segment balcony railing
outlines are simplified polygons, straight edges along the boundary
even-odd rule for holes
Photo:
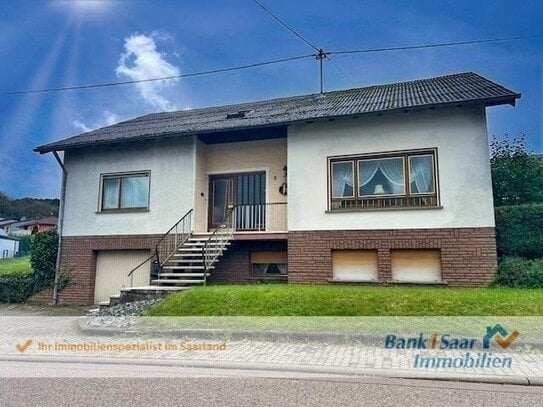
[[[256,204],[236,205],[233,211],[233,222],[236,231],[244,231],[248,232],[267,231],[276,232],[283,231],[287,231],[287,202],[282,203],[270,203]]]

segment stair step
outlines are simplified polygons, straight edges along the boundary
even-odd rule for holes
[[[161,267],[164,269],[168,269],[187,270],[203,270],[204,268],[204,266],[188,266],[184,265],[186,266],[165,266]],[[209,266],[207,270],[215,268],[213,266]]]
[[[146,286],[138,287],[126,288],[122,288],[121,291],[176,291],[187,290],[191,288],[189,287],[177,286],[161,286],[156,285],[152,286]]]
[[[203,263],[203,259],[202,258],[194,259],[183,259],[185,258],[177,259],[173,259],[171,258],[167,260],[167,262],[184,263]]]
[[[167,277],[165,278],[172,277],[204,277],[204,273],[203,272],[201,273],[161,273],[160,272],[159,277]],[[210,277],[210,273],[206,273],[207,278],[209,275]]]
[[[152,284],[162,284],[166,283],[175,284],[202,284],[206,281],[204,280],[195,280],[197,279],[191,280],[171,279],[161,279],[157,280],[152,280]]]
[[[111,305],[110,304],[110,301],[109,300],[107,301],[103,301],[98,303],[98,305],[102,307],[107,306]]]

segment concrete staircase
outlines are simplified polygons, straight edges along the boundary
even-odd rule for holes
[[[100,310],[108,307],[125,303],[153,298],[161,297],[175,291],[179,291],[188,290],[194,286],[200,285],[204,285],[212,270],[230,244],[229,242],[219,242],[210,240],[210,235],[191,235],[163,264],[160,271],[151,282],[149,286],[122,288],[119,294],[111,296],[109,301],[99,303]],[[204,275],[204,263],[202,251],[207,241],[208,248],[215,248],[219,254],[212,264],[208,266]]]

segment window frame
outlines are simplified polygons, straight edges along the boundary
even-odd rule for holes
[[[428,196],[437,195],[437,171],[436,158],[434,154],[418,154],[414,155],[408,155],[407,158],[408,163],[407,167],[409,171],[407,180],[409,195],[412,196]],[[413,192],[411,189],[411,157],[423,157],[428,155],[432,160],[432,177],[433,177],[432,181],[433,192]]]
[[[100,174],[99,196],[98,209],[97,213],[140,212],[148,211],[150,206],[151,175],[151,170],[144,170],[142,171],[112,173],[106,173]],[[126,207],[122,207],[123,179],[134,177],[147,177],[148,182],[147,199],[146,206]],[[107,179],[118,179],[118,186],[117,207],[113,208],[104,208],[104,200],[105,196],[104,191],[104,181]]]
[[[332,199],[345,199],[354,198],[356,197],[355,186],[357,183],[357,177],[355,174],[355,165],[354,160],[336,160],[338,161],[331,162],[330,171],[330,176],[331,174],[330,181],[331,186],[330,193]],[[353,194],[350,196],[334,197],[333,194],[333,168],[334,164],[340,164],[342,163],[350,163],[351,165],[352,177],[353,184],[352,186],[353,190]]]
[[[355,198],[367,199],[376,198],[399,197],[406,196],[407,187],[405,173],[406,175],[406,157],[408,158],[410,156],[389,156],[391,157],[367,158],[359,158],[355,159],[357,166],[357,177],[356,181],[357,193]],[[381,160],[385,159],[402,159],[402,164],[404,179],[404,192],[399,194],[382,194],[378,195],[376,194],[366,195],[360,194],[360,190],[362,186],[359,185],[360,164],[362,161]]]
[[[333,212],[339,212],[347,210],[355,210],[360,211],[382,209],[423,209],[440,208],[439,174],[438,167],[438,149],[435,147],[430,148],[371,153],[365,154],[354,154],[328,157],[328,211]],[[382,159],[388,158],[402,158],[404,170],[404,194],[360,195],[359,176],[360,162],[365,160]],[[410,157],[416,156],[431,156],[432,160],[433,192],[427,193],[417,193],[411,191]],[[354,196],[348,197],[333,197],[333,172],[332,168],[333,164],[339,162],[351,162],[356,165],[353,174],[353,192]],[[396,198],[435,198],[436,203],[432,205],[410,206],[376,207],[363,207],[333,208],[333,203],[344,202],[355,202],[363,200],[376,201],[391,199]]]

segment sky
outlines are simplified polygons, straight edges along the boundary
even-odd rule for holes
[[[251,69],[205,76],[126,85],[114,87],[51,93],[9,95],[5,92],[165,77],[313,53],[313,50],[276,22],[252,0],[197,0],[59,1],[20,0],[0,2],[0,190],[13,198],[28,196],[46,198],[59,197],[61,172],[52,154],[40,155],[31,150],[36,146],[151,112],[187,109],[319,92],[318,64],[311,58]],[[542,36],[516,41],[455,47],[337,56],[325,63],[325,91],[416,79],[468,71],[476,72],[522,94],[516,107],[504,106],[488,108],[488,134],[497,137],[526,135],[528,150],[543,153],[543,25],[543,1],[459,0],[450,1],[280,0],[259,0],[311,42],[329,51],[400,46],[514,36]]]

